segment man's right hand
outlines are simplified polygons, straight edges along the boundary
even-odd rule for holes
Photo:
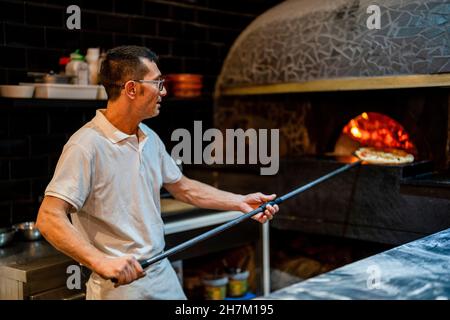
[[[122,285],[128,284],[136,280],[145,276],[145,273],[138,261],[132,256],[125,256],[123,257],[107,257],[101,260],[94,269],[95,272],[105,279],[117,279],[117,282],[115,283],[115,287]]]

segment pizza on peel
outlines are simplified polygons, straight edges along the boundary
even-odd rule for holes
[[[380,149],[369,147],[362,147],[355,151],[355,155],[360,159],[367,162],[377,164],[401,164],[410,163],[414,161],[414,156],[400,149],[390,148],[386,148]]]

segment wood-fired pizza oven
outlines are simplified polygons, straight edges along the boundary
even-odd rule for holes
[[[449,165],[450,161],[450,95],[450,46],[445,32],[450,26],[450,19],[441,3],[425,0],[407,1],[394,0],[384,1],[381,7],[381,30],[369,30],[366,25],[368,1],[341,0],[337,1],[288,0],[270,10],[258,18],[241,34],[229,52],[216,86],[215,126],[224,130],[228,128],[275,128],[280,130],[280,169],[278,175],[262,178],[255,172],[248,170],[248,181],[239,187],[223,178],[220,186],[242,192],[256,189],[269,190],[282,194],[297,186],[312,180],[345,163],[349,159],[334,156],[352,140],[342,141],[343,129],[354,119],[367,115],[379,114],[381,119],[387,119],[403,130],[400,134],[407,137],[416,160],[411,164],[395,166],[381,166],[367,165],[341,175],[283,204],[283,209],[273,223],[276,228],[365,240],[390,244],[400,244],[449,227],[450,217]]]

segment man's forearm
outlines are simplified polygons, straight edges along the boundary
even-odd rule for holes
[[[65,215],[61,215],[61,213],[53,213],[47,209],[42,209],[42,212],[39,213],[37,226],[47,241],[60,251],[82,264],[93,270],[100,260],[105,258],[105,255],[86,240],[82,236],[73,226]]]
[[[185,178],[187,182],[183,183],[182,190],[175,195],[176,198],[182,201],[189,203],[198,207],[217,210],[241,210],[240,206],[245,196],[229,192],[223,191],[198,181]]]

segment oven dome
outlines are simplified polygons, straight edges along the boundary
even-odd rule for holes
[[[287,0],[261,15],[244,30],[232,46],[225,61],[216,85],[216,96],[228,88],[285,83],[294,83],[324,79],[332,79],[348,77],[371,77],[444,73],[450,72],[450,3],[427,0],[406,1],[400,0],[386,0],[378,4],[380,9],[380,29],[369,29],[366,22],[373,13],[367,13],[367,8],[375,3],[371,0]]]

